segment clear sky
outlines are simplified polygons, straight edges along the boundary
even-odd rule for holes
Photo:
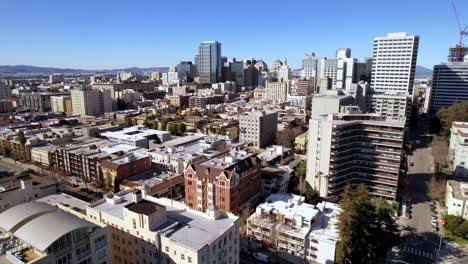
[[[458,29],[448,0],[315,0],[287,1],[237,0],[225,1],[181,0],[177,1],[159,0],[108,1],[102,0],[0,0],[0,65],[26,65],[91,69],[104,69],[136,66],[143,67],[175,65],[179,60],[193,60],[199,43],[205,40],[217,40],[222,42],[222,55],[227,57],[264,59],[269,65],[276,58],[287,58],[290,65],[294,68],[300,67],[303,54],[313,52],[321,56],[334,56],[337,48],[348,47],[352,49],[352,56],[361,59],[371,55],[373,37],[384,36],[389,32],[406,32],[420,36],[418,64],[430,68],[435,64],[446,60],[448,47],[458,43]],[[461,20],[468,24],[468,0],[455,0]]]

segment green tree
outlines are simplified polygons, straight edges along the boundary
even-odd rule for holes
[[[160,123],[159,126],[159,130],[166,131],[167,129],[167,119],[163,118]]]
[[[172,123],[168,125],[167,130],[168,131],[170,131],[173,135],[177,134],[178,128],[177,124]]]
[[[453,120],[454,121],[468,122],[468,102],[460,102],[462,103],[457,103],[452,105],[447,108],[440,109],[437,113],[437,117],[440,121],[442,126],[442,134],[447,137],[450,135],[450,131],[452,124]]]
[[[186,129],[186,125],[183,123],[179,123],[177,126],[177,133],[181,136],[185,133]]]
[[[16,138],[19,142],[20,144],[24,146],[26,144],[27,140],[27,138],[25,136],[24,132],[21,130],[17,132],[17,134]]]
[[[338,263],[343,263],[345,259],[349,259],[352,263],[375,263],[376,257],[377,244],[378,239],[374,219],[374,212],[370,197],[364,185],[359,185],[354,192],[349,184],[342,194],[340,204],[342,210],[338,217],[338,227],[340,238],[337,244],[335,261]]]
[[[299,180],[299,193],[302,197],[303,193],[304,185],[304,180],[306,176],[306,171],[307,165],[306,161],[302,161],[295,167],[294,174]]]
[[[397,226],[395,222],[393,217],[397,212],[398,208],[397,204],[386,200],[381,198],[375,198],[371,200],[374,211],[376,221],[382,232],[382,236],[385,236],[385,233],[391,234],[397,230]]]
[[[320,194],[317,190],[310,188],[306,193],[306,203],[312,204],[314,205],[318,204],[321,201]]]

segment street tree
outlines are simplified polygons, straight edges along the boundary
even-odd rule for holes
[[[17,134],[16,138],[20,144],[24,146],[26,144],[27,140],[27,138],[25,136],[24,132],[21,130],[17,132]]]
[[[440,109],[437,113],[437,116],[441,123],[442,127],[442,134],[446,137],[450,136],[450,131],[452,124],[453,120],[454,121],[468,122],[468,102],[460,102],[462,103],[457,103],[452,105],[447,108]]]
[[[340,204],[342,210],[338,217],[338,227],[340,239],[337,243],[335,261],[338,263],[344,263],[345,258],[349,260],[353,263],[375,263],[376,257],[376,253],[378,246],[378,234],[376,226],[374,210],[369,194],[363,184],[359,185],[354,191],[349,184],[342,194]]]

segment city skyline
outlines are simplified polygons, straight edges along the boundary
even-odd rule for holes
[[[449,47],[454,46],[458,40],[457,24],[447,1],[424,2],[424,11],[418,3],[400,1],[388,3],[380,3],[378,8],[387,12],[379,12],[370,1],[359,1],[360,3],[341,3],[342,8],[335,9],[332,3],[310,3],[301,1],[292,6],[269,6],[259,3],[249,3],[252,13],[240,10],[241,2],[229,10],[214,5],[185,2],[181,3],[190,13],[183,11],[177,16],[177,8],[166,4],[141,3],[137,6],[124,6],[117,3],[111,5],[105,2],[93,3],[85,1],[73,6],[57,1],[53,9],[34,3],[29,3],[27,9],[22,1],[10,1],[2,7],[5,15],[0,20],[6,26],[0,40],[0,50],[2,57],[1,65],[29,65],[47,67],[91,69],[103,69],[137,67],[172,66],[183,60],[193,61],[198,45],[205,40],[217,40],[223,44],[223,56],[234,57],[241,59],[254,57],[270,64],[276,59],[287,58],[292,68],[300,68],[303,54],[314,52],[319,56],[334,57],[336,50],[343,47],[351,48],[352,56],[361,59],[371,57],[373,39],[391,32],[407,32],[413,35],[419,35],[421,39],[418,65],[430,68],[435,64],[446,61]],[[216,15],[198,16],[192,15],[203,9],[219,16],[221,21],[210,23]],[[467,10],[468,4],[456,0],[458,11]],[[466,21],[466,15],[460,12],[461,22]],[[276,13],[277,21],[273,23],[272,18]],[[354,13],[367,15],[349,16]]]

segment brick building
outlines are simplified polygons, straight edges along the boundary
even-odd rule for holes
[[[261,161],[256,155],[242,151],[231,150],[223,155],[212,158],[201,162],[189,164],[185,171],[185,203],[191,208],[196,210],[205,212],[210,206],[215,205],[223,211],[238,213],[242,207],[246,205],[251,201],[255,200],[259,193],[260,189],[260,177]]]

